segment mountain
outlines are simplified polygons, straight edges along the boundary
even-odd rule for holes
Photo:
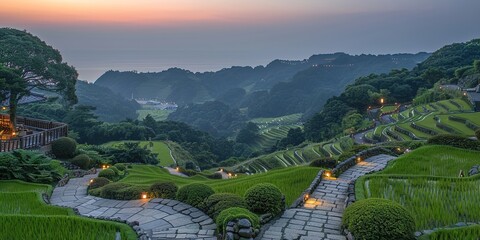
[[[128,100],[121,96],[111,91],[110,89],[83,81],[77,81],[76,88],[76,94],[78,98],[78,105],[88,105],[97,108],[94,112],[99,118],[99,120],[109,122],[118,122],[128,118],[133,119],[137,118],[136,110],[140,109],[140,106],[137,102]]]
[[[215,100],[221,101],[233,107],[240,107],[249,108],[248,115],[253,116],[277,116],[292,113],[304,112],[322,105],[327,98],[342,91],[346,84],[351,83],[355,78],[372,73],[381,73],[400,68],[412,68],[427,57],[428,53],[381,55],[359,55],[355,56],[341,53],[315,55],[307,59],[300,61],[275,60],[266,66],[248,67],[236,67],[226,68],[216,72],[194,73],[186,70],[175,68],[156,73],[148,73],[109,71],[96,80],[95,85],[106,87],[126,98],[156,98],[184,105]],[[273,108],[278,111],[269,111]],[[275,104],[280,100],[281,104]],[[312,91],[316,94],[311,96]]]

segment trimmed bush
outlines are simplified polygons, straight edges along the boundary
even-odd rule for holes
[[[476,136],[478,141],[480,141],[480,129],[478,129],[475,133]]]
[[[181,201],[190,205],[197,207],[207,198],[211,195],[214,194],[214,190],[210,187],[204,184],[197,183],[193,183],[193,184],[186,185],[179,190],[177,194],[177,200]]]
[[[115,167],[119,170],[121,171],[125,171],[126,169],[126,165],[122,163],[117,163],[113,166]]]
[[[91,165],[91,159],[88,155],[84,154],[82,154],[75,156],[70,162],[74,165],[80,167],[81,169],[88,170]]]
[[[309,165],[313,167],[330,168],[334,168],[337,163],[337,162],[335,159],[327,157],[328,158],[324,158],[313,160]]]
[[[149,188],[150,187],[132,185],[124,183],[120,183],[116,182],[117,183],[112,183],[108,184],[101,188],[93,189],[90,194],[98,196],[104,198],[120,200],[130,200],[141,199],[142,194],[148,192]]]
[[[150,186],[150,191],[154,196],[158,198],[169,199],[175,199],[178,189],[178,187],[172,182],[157,182],[159,183],[155,183]]]
[[[66,137],[62,137],[52,142],[52,152],[57,158],[66,159],[73,157],[76,151],[76,145],[77,145],[74,139]]]
[[[443,134],[439,134],[427,140],[428,144],[441,145],[446,145],[455,147],[460,148],[474,150],[480,151],[480,142],[470,139],[466,138],[462,136]]]
[[[259,226],[259,217],[255,214],[244,208],[237,207],[233,207],[224,210],[219,214],[216,220],[216,224],[217,226],[218,232],[224,232],[227,223],[232,220],[237,219],[245,218],[249,220],[254,228],[258,228]]]
[[[88,189],[94,189],[102,187],[110,183],[110,180],[104,177],[96,177],[98,178],[94,178],[92,182],[89,185]]]
[[[247,206],[243,198],[235,194],[229,193],[217,193],[208,197],[200,206],[203,211],[212,218],[216,219],[219,214],[224,210],[232,207],[236,207],[247,208]]]
[[[372,240],[409,239],[414,239],[415,223],[411,214],[401,205],[392,201],[384,199],[373,198],[369,198],[354,203],[345,210],[342,221],[342,225],[351,232],[356,239]]]
[[[280,190],[275,185],[268,183],[261,183],[256,185],[255,185],[248,189],[245,193],[245,201],[250,211],[260,214],[267,213],[277,214],[285,207],[282,204],[282,194]]]
[[[114,171],[117,176],[120,174],[120,170],[114,166],[112,166],[107,169],[109,169],[113,171]]]
[[[213,173],[213,174],[208,176],[209,178],[214,179],[222,179],[223,177],[223,175],[221,173],[217,172]]]
[[[117,175],[116,175],[115,171],[109,168],[107,169],[105,169],[99,172],[98,177],[103,177],[113,181],[115,180]]]

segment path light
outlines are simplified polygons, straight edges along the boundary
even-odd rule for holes
[[[102,165],[102,169],[106,169],[108,167],[106,165]]]
[[[304,201],[304,202],[308,200],[310,196],[309,196],[308,192],[307,194],[305,194],[303,199]]]
[[[223,172],[223,168],[219,168],[221,169],[218,171]]]
[[[331,171],[327,170],[324,172],[324,176],[327,177],[331,177],[332,175]]]
[[[463,95],[466,96],[467,94],[468,93],[464,92]]]
[[[356,159],[357,164],[358,163],[362,161],[362,159],[359,155]]]
[[[178,172],[180,171],[180,168],[178,166],[174,169]]]
[[[1,109],[3,110],[7,110],[8,109],[4,106],[3,105]]]
[[[231,179],[232,176],[232,173],[228,173],[228,175]]]
[[[384,104],[385,100],[384,98],[381,98],[380,101],[381,104]]]
[[[142,199],[147,199],[147,193],[142,193]]]
[[[90,184],[94,182],[93,181],[95,180],[91,179],[89,180]]]
[[[12,136],[16,136],[16,132],[12,132]]]

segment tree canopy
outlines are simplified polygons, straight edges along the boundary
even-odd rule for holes
[[[59,51],[48,45],[37,37],[27,32],[9,28],[0,28],[0,74],[4,75],[2,93],[3,97],[8,97],[11,123],[14,124],[18,100],[27,95],[34,89],[57,92],[62,96],[67,104],[75,104],[77,100],[75,93],[75,85],[78,75],[75,69],[62,61],[62,57]],[[8,78],[4,77],[8,75]]]

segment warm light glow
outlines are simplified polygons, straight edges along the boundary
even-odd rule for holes
[[[175,170],[178,172],[180,171],[180,168],[177,166]]]
[[[384,98],[381,98],[380,101],[381,104],[384,104],[385,100]]]
[[[89,179],[91,180],[88,182],[93,183],[93,179]]]
[[[147,198],[147,194],[145,193],[142,194],[142,199],[146,199]]]
[[[324,172],[324,176],[328,178],[332,177],[332,172],[328,170]]]
[[[463,95],[466,96],[467,94],[468,93],[464,92]]]
[[[223,169],[221,167],[219,171],[222,172],[223,172]]]
[[[16,132],[12,132],[12,136],[16,136]]]
[[[357,157],[356,161],[357,159],[357,163],[362,161],[362,158],[361,157]]]
[[[108,166],[104,165],[103,164],[102,169],[106,169],[107,167]]]
[[[228,173],[228,176],[231,177],[233,175],[230,173]]]
[[[2,110],[6,110],[7,108],[4,106],[2,106]]]
[[[309,198],[310,197],[309,194],[305,194],[304,197],[304,201],[307,201]]]

